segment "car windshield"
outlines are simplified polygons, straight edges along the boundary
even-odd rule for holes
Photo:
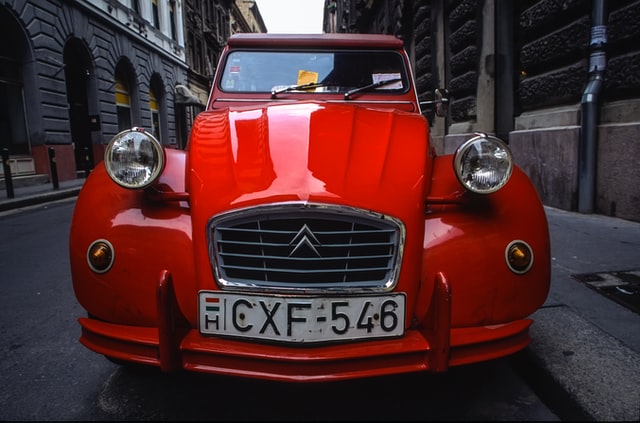
[[[233,51],[227,57],[220,80],[219,89],[226,92],[246,92],[269,93],[273,97],[286,92],[320,93],[333,92],[337,93],[377,91],[376,93],[407,91],[408,79],[402,56],[396,52],[388,51],[342,51],[338,52],[320,51],[303,51],[299,52],[283,51]]]

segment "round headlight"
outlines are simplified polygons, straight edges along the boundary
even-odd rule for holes
[[[120,132],[114,136],[106,148],[104,161],[107,172],[113,181],[125,188],[134,189],[144,188],[155,181],[163,169],[165,160],[164,151],[161,144],[153,135],[141,128],[134,128]]]
[[[455,172],[459,180],[465,188],[475,193],[488,194],[496,191],[503,187],[510,178],[513,168],[513,161],[511,152],[508,146],[498,138],[484,134],[479,134],[461,145],[457,150],[454,156],[454,164]]]

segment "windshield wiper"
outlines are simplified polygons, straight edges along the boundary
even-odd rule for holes
[[[271,94],[271,98],[275,98],[279,94],[291,91],[304,90],[327,86],[327,84],[321,83],[307,83],[303,84],[285,87],[277,90],[272,90]]]
[[[402,78],[393,78],[395,79],[383,80],[379,81],[368,85],[352,89],[348,91],[344,94],[344,99],[346,100],[350,98],[350,96],[356,93],[390,84],[402,81]]]

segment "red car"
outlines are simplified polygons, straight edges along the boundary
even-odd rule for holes
[[[231,37],[222,55],[206,110],[196,117],[186,150],[169,149],[140,127],[121,132],[112,139],[99,166],[90,174],[77,200],[70,233],[70,255],[74,292],[88,316],[79,318],[82,345],[116,362],[154,365],[165,371],[183,370],[286,381],[324,381],[420,371],[441,372],[451,367],[507,356],[528,346],[531,316],[546,300],[550,279],[550,243],[545,212],[534,186],[514,162],[508,146],[492,135],[474,134],[451,155],[435,155],[430,145],[428,122],[418,100],[410,62],[400,39],[386,35],[329,34],[308,35],[239,34]],[[446,97],[431,103],[446,107]]]

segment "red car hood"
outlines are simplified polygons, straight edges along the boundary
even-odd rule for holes
[[[255,205],[284,202],[330,203],[359,208],[385,214],[402,220],[406,230],[403,259],[419,262],[423,244],[425,191],[431,179],[425,180],[424,175],[430,175],[431,161],[428,156],[427,121],[420,115],[390,110],[372,109],[349,105],[308,102],[291,104],[274,104],[259,108],[223,109],[201,113],[194,123],[189,148],[188,178],[196,265],[200,289],[208,288],[212,283],[206,236],[207,223],[216,214]],[[414,282],[420,278],[418,266],[406,266],[401,273],[398,288],[412,295],[418,287]]]
[[[341,104],[297,103],[265,106],[261,108],[223,109],[201,113],[194,124],[189,147],[190,166],[188,178],[192,212],[207,218],[217,213],[260,203],[291,201],[336,203],[398,215],[409,209],[422,211],[426,180],[422,180],[427,164],[427,121],[418,115],[390,110],[376,110]]]

